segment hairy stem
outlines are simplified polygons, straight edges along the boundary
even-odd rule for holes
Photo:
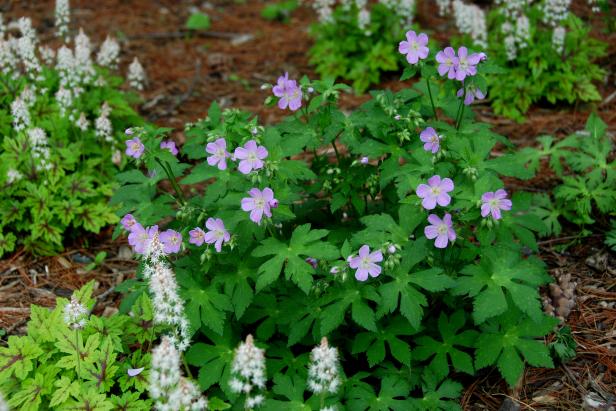
[[[436,108],[433,100],[433,96],[431,90],[430,82],[428,76],[426,79],[427,88],[431,104],[436,121],[438,121],[438,116]]]

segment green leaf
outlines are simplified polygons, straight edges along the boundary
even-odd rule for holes
[[[320,240],[330,233],[326,230],[311,230],[308,223],[295,229],[288,244],[271,237],[262,241],[260,245],[251,254],[256,257],[273,256],[259,267],[259,274],[256,285],[257,292],[276,281],[279,277],[284,265],[285,278],[294,282],[303,292],[308,293],[312,284],[313,268],[306,260],[307,257],[328,261],[338,258],[339,252],[337,248],[328,242]]]
[[[211,26],[211,21],[208,15],[200,12],[193,12],[189,17],[186,23],[186,28],[190,30],[208,30]]]

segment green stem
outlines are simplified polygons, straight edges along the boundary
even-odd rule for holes
[[[80,358],[81,354],[79,344],[79,330],[77,329],[75,329],[75,344],[77,356],[77,376],[79,380],[80,378]]]
[[[456,125],[456,126],[457,131],[460,127],[462,123],[465,107],[465,106],[462,101],[462,104],[460,116],[458,121]]]
[[[332,145],[334,149],[336,157],[338,164],[340,164],[340,156],[339,152],[335,143],[335,140],[333,140],[332,143]]]
[[[182,361],[187,375],[190,379],[194,378],[192,376],[192,374],[187,363],[184,355],[182,355]]]
[[[166,162],[164,163],[157,158],[155,158],[156,161],[161,167],[166,174],[176,194],[181,205],[184,205],[186,202],[183,194],[176,180],[170,167]]]
[[[438,116],[436,108],[434,103],[432,94],[431,89],[429,78],[426,78],[426,80],[427,88],[430,100],[436,121],[438,121]]]

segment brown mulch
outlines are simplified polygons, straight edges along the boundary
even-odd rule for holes
[[[264,82],[272,83],[284,70],[296,77],[304,74],[317,78],[306,56],[312,41],[307,31],[315,18],[310,7],[303,7],[294,13],[289,24],[265,21],[260,16],[260,10],[266,2],[257,0],[236,1],[226,0],[195,1],[179,0],[71,0],[73,30],[81,26],[96,44],[100,44],[108,33],[121,40],[123,73],[134,56],[138,56],[147,71],[149,83],[139,110],[146,118],[162,126],[175,128],[174,137],[180,143],[184,141],[183,124],[205,117],[210,103],[216,101],[224,107],[236,107],[258,114],[263,123],[273,123],[285,113],[262,106],[269,93],[259,89]],[[591,268],[586,263],[587,258],[606,252],[601,243],[596,241],[570,247],[566,252],[556,251],[559,241],[548,240],[542,244],[541,255],[552,271],[571,272],[578,283],[578,304],[567,320],[578,346],[578,358],[554,369],[527,369],[519,389],[511,390],[505,386],[496,371],[481,376],[467,388],[462,401],[464,408],[470,410],[498,410],[508,396],[518,401],[523,410],[578,410],[588,392],[597,393],[609,401],[608,395],[616,393],[615,365],[616,289],[613,254],[607,267]],[[99,300],[96,309],[99,313],[112,310],[121,297],[110,289],[133,273],[136,264],[123,240],[112,241],[108,232],[92,239],[93,246],[83,243],[68,247],[66,252],[55,257],[35,258],[20,252],[0,262],[0,328],[12,333],[21,333],[28,316],[30,303],[53,307],[56,296],[69,296],[72,290],[94,279]],[[616,132],[616,33],[604,34],[599,16],[590,17],[585,0],[574,3],[579,12],[593,19],[594,35],[609,42],[609,55],[601,62],[608,72],[604,83],[598,85],[604,100],[596,106],[586,105],[575,107],[532,107],[523,125],[495,116],[488,105],[478,105],[477,110],[481,119],[494,125],[495,130],[520,145],[534,144],[536,136],[546,134],[564,136],[582,128],[590,112],[596,108],[612,133]],[[44,38],[53,38],[53,0],[13,0],[0,2],[0,8],[6,19],[26,15],[32,17],[39,33]],[[438,17],[431,2],[419,2],[418,23],[444,42],[454,29],[448,20]],[[212,18],[212,27],[204,33],[180,33],[193,7],[198,8]],[[106,251],[108,256],[102,266],[86,273],[84,266],[100,251]],[[368,98],[349,94],[342,97],[342,106],[351,110]],[[398,89],[403,86],[392,73],[380,87]],[[532,181],[544,188],[545,181]]]

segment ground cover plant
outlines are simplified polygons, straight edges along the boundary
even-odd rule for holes
[[[266,409],[460,409],[456,402],[462,388],[458,380],[494,364],[510,386],[517,384],[526,364],[548,367],[554,365],[543,339],[559,322],[543,314],[537,288],[551,281],[537,255],[535,233],[545,231],[544,223],[531,210],[531,195],[504,191],[502,177],[531,178],[524,159],[510,152],[495,158],[490,153],[497,142],[512,150],[506,138],[491,131],[489,125],[477,122],[469,106],[486,86],[485,74],[497,71],[482,52],[465,49],[428,50],[426,34],[410,32],[397,47],[410,63],[402,78],[420,73],[423,80],[400,92],[373,92],[372,99],[347,116],[338,108],[338,96],[347,87],[330,81],[293,80],[285,73],[272,88],[271,105],[292,113],[278,124],[263,127],[252,114],[212,105],[206,118],[186,126],[187,141],[180,150],[168,146],[165,128],[135,127],[127,130],[126,152],[140,168],[117,175],[123,186],[113,197],[123,216],[121,224],[141,262],[137,279],[126,283],[125,311],[142,292],[151,293],[157,322],[172,327],[162,346],[182,352],[189,365],[199,368],[198,384],[222,409],[224,402],[251,409],[262,406]],[[158,395],[157,407],[171,403],[170,396]],[[171,186],[173,195],[159,188],[162,181]]]
[[[0,407],[4,406],[14,410],[82,409],[101,410],[151,410],[152,403],[147,394],[149,383],[151,356],[149,351],[162,329],[153,324],[152,304],[144,293],[134,305],[130,315],[114,315],[110,317],[99,317],[89,314],[96,300],[92,297],[93,281],[74,293],[70,300],[59,298],[53,311],[43,307],[33,306],[27,336],[9,336],[7,346],[0,347],[0,393],[6,394],[6,405],[0,400]]]
[[[415,0],[381,0],[373,4],[365,0],[319,0],[312,3],[319,19],[310,30],[316,44],[310,49],[310,61],[315,67],[317,73],[323,77],[331,77],[349,81],[357,93],[364,93],[371,85],[378,84],[383,72],[396,71],[403,67],[404,59],[397,53],[396,45],[399,40],[411,26],[415,11]]]
[[[0,186],[2,193],[0,200],[0,256],[20,246],[35,254],[53,254],[62,249],[64,243],[84,232],[98,233],[101,228],[117,221],[114,211],[107,203],[114,187],[113,176],[123,162],[119,146],[123,131],[128,124],[142,123],[128,103],[135,100],[120,89],[125,80],[116,75],[120,50],[117,42],[108,36],[94,57],[92,43],[83,31],[71,38],[68,31],[69,11],[60,0],[57,11],[57,33],[62,39],[57,49],[41,43],[29,17],[5,23],[0,20],[0,134]],[[143,84],[143,69],[137,60],[133,60],[128,75],[129,84],[138,90]]]
[[[597,65],[597,59],[606,54],[606,44],[590,36],[590,24],[574,14],[570,9],[571,0],[511,1],[498,1],[492,9],[483,9],[476,5],[457,0],[437,0],[441,14],[451,14],[459,31],[464,35],[462,43],[472,42],[475,46],[483,48],[491,59],[504,69],[488,79],[491,103],[495,113],[521,121],[531,105],[540,102],[571,104],[596,101],[602,99],[595,85],[605,77],[605,71]],[[604,11],[609,15],[610,7],[606,1],[590,1],[593,13]]]
[[[616,212],[616,162],[614,158],[614,146],[607,132],[607,126],[599,117],[593,114],[588,120],[585,129],[575,133],[560,141],[556,141],[550,136],[539,137],[540,148],[526,148],[517,154],[526,162],[529,169],[536,173],[540,170],[541,160],[546,160],[549,168],[559,179],[559,183],[551,193],[536,194],[534,200],[536,208],[534,212],[544,220],[545,230],[544,235],[561,235],[563,220],[580,227],[578,240],[597,232],[597,227],[608,228]],[[614,249],[616,245],[615,227],[612,222],[612,227],[606,234],[606,243]]]

